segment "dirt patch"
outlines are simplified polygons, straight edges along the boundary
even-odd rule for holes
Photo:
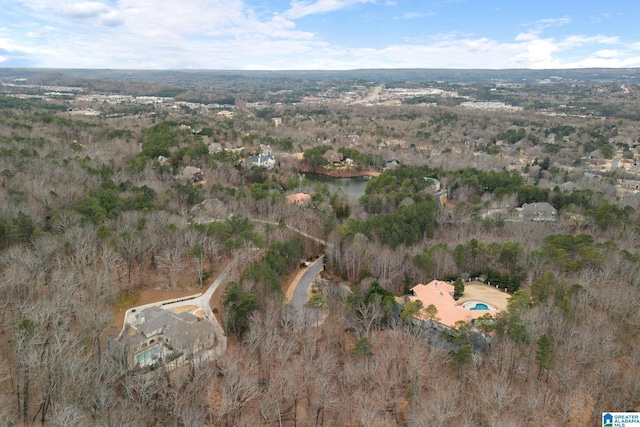
[[[177,314],[185,312],[189,312],[200,319],[202,319],[205,317],[205,313],[202,309],[197,306],[193,305],[186,305],[184,306],[180,306],[172,308],[170,310]]]
[[[223,317],[224,311],[222,305],[222,298],[224,291],[225,286],[221,285],[216,289],[209,302],[210,306],[215,317],[224,330],[224,323],[225,319]]]
[[[511,296],[511,295],[494,287],[478,282],[474,281],[472,282],[466,282],[464,294],[457,302],[460,305],[468,301],[476,301],[486,303],[496,308],[500,311],[507,311],[508,300]]]
[[[178,314],[184,312],[193,312],[199,309],[200,308],[195,305],[183,305],[185,306],[180,306],[171,308],[170,310],[175,313]]]
[[[209,302],[211,308],[216,318],[224,329],[224,320],[222,315],[224,312],[222,305],[222,298],[224,294],[226,286],[231,279],[227,276],[227,280],[221,283],[213,294]],[[221,266],[220,264],[219,271],[222,271],[228,265],[229,261],[225,261]]]

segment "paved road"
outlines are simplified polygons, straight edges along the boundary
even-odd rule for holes
[[[370,92],[364,97],[360,100],[354,103],[358,104],[377,103],[380,99],[380,94],[382,93],[383,87],[381,86],[377,86],[372,88]]]
[[[304,306],[308,301],[308,291],[313,281],[324,266],[322,256],[309,266],[297,284],[292,300],[288,305],[292,311],[292,316],[290,320],[297,326],[311,326],[320,320],[323,314],[322,310],[306,307]]]
[[[618,164],[619,162],[622,158],[622,156],[621,156],[614,158],[611,163],[611,167],[610,170],[613,171],[617,170],[618,168]]]
[[[217,343],[216,347],[208,352],[202,359],[212,360],[222,356],[226,350],[226,336],[223,329],[212,311],[210,301],[214,293],[221,284],[226,281],[226,278],[230,270],[235,267],[239,258],[236,258],[230,262],[209,287],[206,292],[192,300],[165,305],[164,308],[168,308],[177,307],[183,305],[196,305],[204,311],[207,319],[213,324],[214,332],[217,338]]]
[[[333,246],[325,241],[300,230],[296,228],[285,223],[286,227],[291,230],[322,245],[327,246]],[[250,221],[278,226],[280,225],[280,223],[273,221],[262,220],[249,218]]]

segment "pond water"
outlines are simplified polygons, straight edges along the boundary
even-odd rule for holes
[[[342,178],[331,177],[314,173],[307,172],[299,174],[300,178],[304,178],[307,185],[303,184],[301,190],[308,193],[314,193],[314,187],[318,184],[326,184],[332,193],[339,189],[341,189],[348,197],[357,199],[364,195],[367,183],[372,178],[367,176],[362,177]]]

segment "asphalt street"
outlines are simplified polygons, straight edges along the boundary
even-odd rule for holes
[[[309,289],[313,281],[324,266],[321,256],[314,263],[309,266],[297,284],[292,300],[289,305],[292,309],[292,317],[291,321],[297,326],[311,326],[321,319],[323,314],[322,310],[306,307],[305,305],[308,301],[308,295]]]

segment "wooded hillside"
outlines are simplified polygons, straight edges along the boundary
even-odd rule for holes
[[[327,95],[320,103],[300,100],[322,95],[297,81],[296,101],[262,99],[267,89],[257,83],[245,92],[218,87],[198,97],[203,100],[234,98],[234,105],[191,104],[170,98],[141,106],[128,98],[116,104],[101,98],[50,99],[37,93],[3,93],[0,98],[0,297],[3,302],[0,334],[0,425],[282,426],[597,426],[603,411],[640,411],[640,275],[637,148],[637,85],[604,84],[546,85],[442,84],[470,102],[486,101],[487,95],[521,108],[505,110],[465,107],[447,97],[388,105],[341,102]],[[159,363],[141,373],[128,366],[128,348],[119,339],[124,311],[140,304],[202,292],[232,262],[228,275],[211,300],[214,315],[226,328],[227,350],[221,358],[200,363],[195,357],[174,371]],[[509,308],[495,317],[436,330],[438,311],[406,301],[412,287],[434,279],[450,281],[477,279],[510,294]],[[309,296],[316,326],[295,326],[286,295],[293,278],[306,268],[305,262],[326,262]],[[359,200],[322,184],[312,185],[298,173],[298,168],[375,172]],[[125,83],[121,93],[180,97],[177,85]],[[261,153],[275,157],[274,168],[251,167],[248,158]],[[67,77],[62,82],[107,90],[112,83]],[[312,195],[308,204],[289,204],[285,196],[305,190]],[[333,149],[343,157],[331,165],[322,155]],[[352,81],[323,82],[320,87],[352,87]],[[573,104],[580,114],[557,114]],[[420,312],[436,323],[414,321]]]

